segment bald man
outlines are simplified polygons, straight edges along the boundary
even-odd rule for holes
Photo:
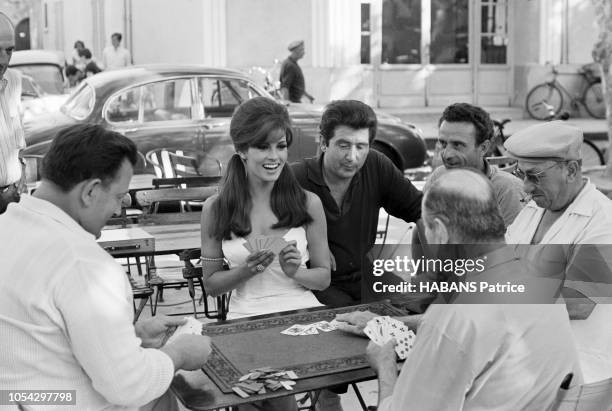
[[[19,194],[24,184],[23,178],[24,170],[22,163],[19,159],[19,153],[26,145],[22,126],[21,105],[21,78],[19,73],[8,68],[15,45],[14,31],[12,23],[5,14],[0,13],[0,213],[4,212],[9,202],[19,201]]]
[[[457,294],[452,306],[447,304],[433,304],[427,310],[418,326],[416,343],[409,353],[398,377],[393,340],[383,346],[370,342],[367,351],[369,362],[379,376],[379,411],[406,409],[406,403],[422,411],[447,410],[545,410],[551,404],[565,375],[572,372],[581,380],[577,351],[572,336],[567,312],[561,304],[467,304],[474,301],[469,293]],[[427,241],[432,244],[472,245],[469,249],[478,252],[474,255],[484,260],[484,270],[465,273],[465,281],[493,282],[505,277],[514,277],[523,270],[511,247],[504,245],[504,223],[499,211],[492,186],[485,176],[473,171],[462,169],[451,169],[445,174],[445,178],[433,181],[423,200],[422,213]],[[483,296],[491,301],[497,301],[498,296]]]

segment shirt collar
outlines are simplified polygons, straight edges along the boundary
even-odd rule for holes
[[[574,200],[569,206],[567,211],[571,214],[577,214],[589,217],[593,215],[593,209],[592,202],[588,201],[587,197],[591,195],[596,189],[595,185],[591,183],[589,178],[585,177],[582,180],[586,182],[583,187],[577,196]]]
[[[26,194],[21,196],[20,202],[18,204],[29,212],[36,214],[43,215],[61,224],[66,227],[71,231],[82,236],[95,240],[95,236],[88,232],[71,217],[67,213],[51,202],[34,197]]]
[[[563,214],[575,214],[582,215],[588,217],[593,216],[593,209],[592,204],[587,198],[596,188],[590,181],[589,177],[583,177],[583,181],[586,181],[584,186],[574,200],[568,207]],[[532,200],[525,206],[525,208],[542,209],[534,202],[536,201]]]
[[[311,161],[306,163],[307,167],[307,176],[310,181],[315,184],[319,186],[326,186],[323,176],[322,172],[323,166],[323,159],[324,153],[322,153],[314,160],[316,161]]]
[[[313,162],[307,162],[307,176],[310,181],[318,186],[327,187],[326,183],[323,176],[323,159],[325,153],[321,153]],[[363,167],[352,177],[349,187],[359,183],[361,172],[365,166],[365,162]],[[368,160],[366,157],[366,162]]]

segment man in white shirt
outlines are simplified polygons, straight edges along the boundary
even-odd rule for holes
[[[506,239],[509,244],[566,244],[566,253],[556,260],[564,266],[565,281],[563,294],[566,301],[586,383],[590,383],[612,377],[612,328],[609,323],[612,316],[612,220],[612,201],[600,192],[581,174],[581,148],[583,141],[582,131],[561,121],[554,121],[531,126],[512,135],[505,143],[509,155],[518,159],[516,174],[524,180],[524,189],[531,200],[508,228]],[[533,252],[533,247],[521,247],[527,252],[526,257],[541,260],[541,254]]]
[[[102,228],[113,213],[120,210],[122,199],[127,192],[137,158],[137,146],[128,138],[97,125],[76,125],[60,131],[52,143],[43,163],[41,182],[33,196],[25,195],[20,203],[12,204],[0,218],[0,284],[0,388],[15,390],[75,390],[77,410],[94,410],[177,409],[176,399],[166,393],[177,369],[199,369],[206,361],[211,349],[208,336],[180,335],[172,343],[161,346],[168,328],[184,321],[160,316],[133,325],[132,293],[127,277],[122,267],[95,242]],[[64,407],[58,404],[45,406],[46,411]]]
[[[21,77],[18,71],[8,68],[15,46],[14,31],[12,24],[6,15],[0,12],[0,214],[4,212],[9,202],[19,201],[19,194],[22,189],[23,169],[19,156],[20,151],[26,146],[22,125],[21,106]]]
[[[552,297],[537,304],[472,304],[477,302],[469,292],[456,295],[453,304],[433,304],[427,309],[419,325],[415,344],[409,353],[398,377],[393,340],[381,346],[371,341],[367,349],[369,362],[377,372],[379,380],[379,411],[414,409],[422,411],[433,410],[545,410],[552,403],[563,379],[571,372],[580,384],[581,378],[576,349],[572,338],[568,317],[563,305],[545,303],[555,301]],[[444,179],[438,179],[432,183],[423,200],[422,213],[426,237],[430,244],[466,245],[485,261],[483,269],[465,280],[492,281],[516,277],[521,266],[511,247],[504,244],[504,222],[499,212],[491,184],[484,175],[468,170],[454,169],[447,172]],[[486,295],[481,296],[489,301],[520,302],[522,297]]]
[[[112,70],[124,67],[131,65],[131,56],[129,51],[125,48],[121,46],[122,37],[122,33],[112,33],[111,40],[112,46],[106,47],[103,51],[103,62],[105,70]]]

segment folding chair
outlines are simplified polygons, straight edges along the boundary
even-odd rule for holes
[[[202,266],[195,266],[190,260],[199,259],[201,255],[201,250],[197,249],[185,250],[180,257],[186,266],[183,269],[183,278],[187,281],[189,294],[192,301],[194,318],[198,313],[196,306],[195,297],[195,285],[194,281],[198,282],[202,290],[202,297],[204,308],[204,315],[210,319],[217,319],[223,321],[226,319],[229,308],[229,301],[231,296],[231,292],[216,297],[216,307],[213,311],[209,306],[208,300],[203,282]]]
[[[593,383],[586,384],[570,387],[573,374],[569,373],[565,378],[558,392],[554,402],[548,411],[608,411],[612,410],[612,378],[607,379]]]
[[[170,161],[169,153],[168,149],[164,148],[157,149],[151,150],[145,154],[145,158],[146,162],[152,166],[154,170],[155,174],[158,178],[170,178],[174,177],[174,175],[171,162]]]
[[[200,213],[191,211],[175,213],[158,213],[159,203],[170,202],[189,201],[194,200],[203,201],[217,192],[217,185],[212,186],[179,188],[173,187],[148,190],[143,190],[136,192],[136,197],[144,212],[140,220],[140,225],[155,225],[200,223]],[[153,306],[155,311],[159,302],[163,302],[163,288],[180,288],[188,286],[189,282],[183,276],[184,263],[165,267],[157,267],[154,258],[150,258],[148,265],[148,285],[157,288]]]

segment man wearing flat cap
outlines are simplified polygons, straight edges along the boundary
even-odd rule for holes
[[[508,228],[506,236],[508,244],[540,244],[544,245],[563,244],[563,256],[552,263],[561,264],[565,281],[562,293],[565,299],[578,349],[585,382],[589,383],[612,377],[612,268],[612,201],[600,192],[581,172],[581,148],[583,141],[582,131],[561,121],[553,121],[529,127],[514,134],[505,143],[508,154],[519,161],[514,174],[523,180],[524,190],[531,199]],[[542,263],[544,256],[534,251],[535,247],[522,247],[524,256]]]
[[[305,89],[305,81],[303,73],[298,63],[299,59],[303,58],[305,52],[304,41],[302,40],[292,41],[287,47],[291,54],[283,62],[281,68],[280,77],[281,93],[284,99],[296,103],[300,103],[303,96],[307,97],[311,103],[315,100]]]
[[[25,146],[25,140],[21,120],[21,78],[18,72],[8,68],[15,45],[14,30],[10,20],[5,14],[0,13],[0,213],[4,212],[8,203],[18,201],[22,184],[23,168],[18,154]]]

